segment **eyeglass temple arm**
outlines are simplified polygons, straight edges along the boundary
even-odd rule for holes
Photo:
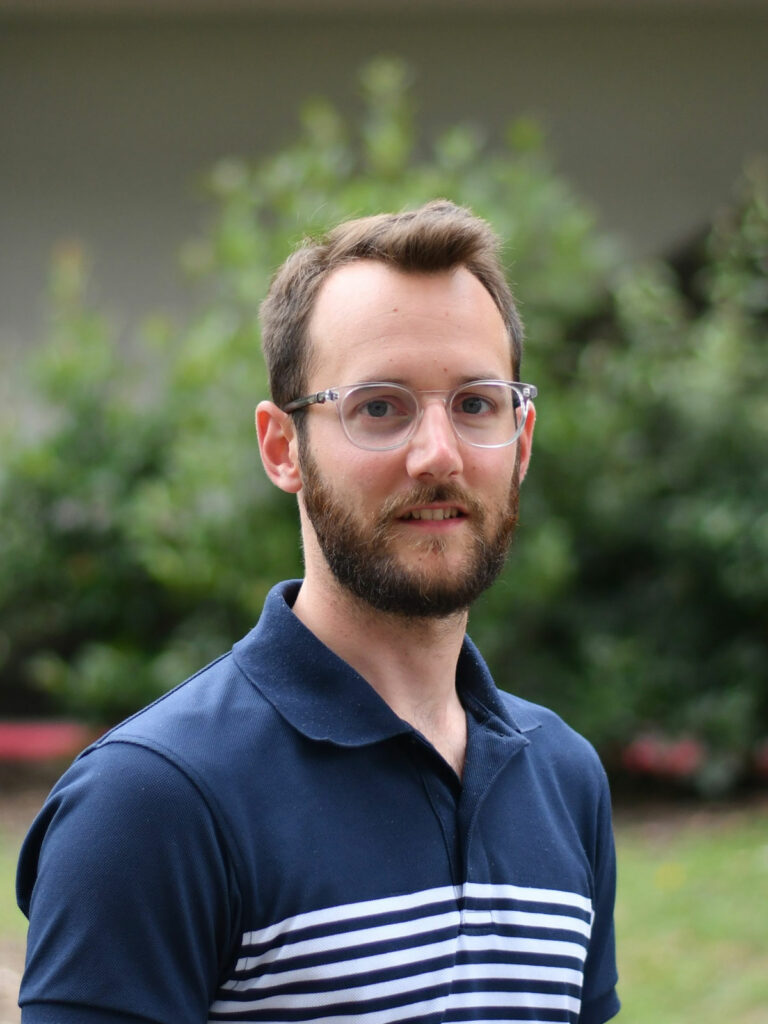
[[[328,389],[308,396],[293,400],[281,408],[283,412],[290,413],[314,404],[323,404],[329,400],[337,400],[339,396],[337,391],[333,389]]]

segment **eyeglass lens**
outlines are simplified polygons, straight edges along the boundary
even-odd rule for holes
[[[404,387],[392,383],[354,386],[343,397],[340,404],[340,413],[345,430],[353,443],[372,450],[394,447],[407,441],[418,420],[420,408],[419,399],[415,393]],[[475,382],[452,393],[446,405],[456,433],[464,441],[475,446],[488,447],[502,446],[515,440],[522,427],[522,400],[517,390],[506,382]]]

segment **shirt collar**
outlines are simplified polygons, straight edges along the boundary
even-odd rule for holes
[[[293,614],[291,609],[302,581],[294,580],[278,584],[269,592],[257,626],[232,648],[235,663],[248,679],[292,726],[311,739],[329,741],[342,746],[364,746],[396,735],[414,731],[408,723],[399,718],[360,675],[327,647]],[[481,656],[469,638],[465,638],[458,661],[457,676],[461,699],[477,719],[502,734],[517,735],[536,727],[539,721],[514,719],[496,687]]]

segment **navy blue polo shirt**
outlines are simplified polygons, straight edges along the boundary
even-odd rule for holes
[[[179,1024],[208,1021],[291,1022],[575,1022],[599,1024],[618,1012],[612,914],[615,872],[608,789],[602,768],[592,748],[552,713],[498,691],[471,640],[464,641],[456,681],[468,722],[467,764],[461,781],[423,736],[396,716],[365,680],[317,640],[291,612],[297,581],[273,588],[257,625],[232,651],[121,725],[84,752],[54,788],[24,843],[18,873],[19,904],[30,918],[28,959],[20,996],[25,1024],[111,1022]]]

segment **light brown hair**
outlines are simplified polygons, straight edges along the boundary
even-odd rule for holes
[[[509,336],[514,377],[518,377],[522,346],[523,328],[499,258],[499,240],[487,222],[447,200],[435,200],[413,211],[379,215],[343,222],[319,240],[306,240],[277,271],[260,311],[263,347],[273,401],[281,407],[304,394],[309,374],[311,355],[308,336],[308,328],[317,295],[326,278],[340,266],[362,259],[380,261],[404,273],[439,273],[463,266],[478,278],[491,295],[502,316]]]

